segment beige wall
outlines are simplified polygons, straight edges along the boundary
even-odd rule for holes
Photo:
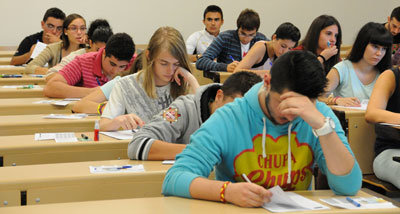
[[[236,29],[236,19],[241,10],[245,8],[252,8],[260,14],[261,20],[260,32],[264,33],[269,38],[279,24],[288,20],[300,28],[303,37],[313,19],[322,14],[327,14],[335,16],[341,24],[343,33],[343,44],[352,44],[356,34],[362,25],[369,21],[385,22],[394,7],[400,6],[400,0],[334,0],[330,1],[322,0],[241,0],[219,0],[214,1],[206,0],[149,0],[145,1],[131,0],[0,0],[0,46],[18,45],[25,36],[40,31],[40,22],[46,9],[50,7],[57,6],[67,14],[72,13],[78,13],[85,17],[88,23],[97,18],[106,18],[113,27],[114,32],[126,32],[131,35],[137,44],[147,43],[153,32],[160,26],[170,25],[178,29],[185,39],[193,32],[203,28],[202,21],[203,9],[210,4],[217,4],[223,9],[225,22],[221,30]]]

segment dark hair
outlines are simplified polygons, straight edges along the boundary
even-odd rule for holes
[[[236,72],[231,75],[226,79],[221,88],[221,89],[224,93],[224,96],[234,96],[235,94],[239,94],[243,96],[253,85],[257,83],[262,81],[262,78],[258,75],[252,72],[240,71],[241,72]]]
[[[104,27],[100,26],[101,27],[96,28],[89,39],[94,43],[99,42],[107,43],[107,42],[109,39],[113,34],[112,29],[108,27]]]
[[[342,41],[342,33],[340,25],[336,18],[332,16],[326,15],[322,15],[314,19],[314,20],[310,26],[304,39],[302,43],[303,47],[304,45],[304,50],[306,50],[310,51],[315,54],[317,53],[318,45],[319,41],[320,33],[323,29],[330,26],[335,25],[338,27],[338,34],[336,40],[336,46],[338,50],[337,54],[328,59],[324,64],[324,73],[325,73],[329,72],[332,67],[337,63],[340,61],[340,49]]]
[[[296,43],[295,47],[297,44],[301,36],[299,29],[296,26],[289,22],[285,22],[280,25],[279,26],[276,30],[274,34],[276,35],[276,39],[288,39]]]
[[[256,31],[258,31],[260,24],[260,19],[258,13],[253,10],[249,9],[244,9],[240,14],[237,20],[237,29],[241,28],[245,30],[249,30],[250,31],[256,29]]]
[[[395,7],[397,8],[394,8],[391,14],[390,19],[395,18],[398,20],[396,21],[400,21],[400,7]]]
[[[85,20],[81,15],[77,14],[69,14],[65,19],[63,25],[63,32],[61,36],[63,41],[63,49],[68,49],[70,44],[69,39],[67,35],[65,35],[64,30],[67,30],[69,25],[76,19],[80,18],[81,19],[85,22],[85,26],[86,25],[86,21]],[[85,48],[85,44],[80,44],[79,47],[81,48]]]
[[[128,34],[124,33],[117,33],[110,37],[106,45],[105,50],[106,56],[109,57],[113,56],[119,60],[128,61],[130,61],[135,51],[135,45],[132,39]]]
[[[271,87],[271,91],[282,93],[286,89],[290,90],[303,95],[311,99],[315,99],[324,94],[324,90],[327,84],[327,80],[325,75],[323,71],[323,67],[314,54],[308,51],[290,51],[277,58],[273,65],[271,69],[271,82],[270,80]]]
[[[376,45],[384,46],[386,49],[386,53],[380,61],[375,67],[380,73],[387,69],[391,67],[391,54],[392,42],[393,42],[391,33],[381,24],[372,22],[369,22],[362,27],[359,32],[353,45],[350,53],[347,59],[353,62],[358,62],[363,58],[364,54],[366,48],[369,43]]]
[[[222,10],[219,6],[215,5],[210,5],[204,10],[203,17],[203,21],[205,18],[207,13],[210,12],[216,12],[220,13],[221,17],[221,20],[223,20],[223,14]]]
[[[54,8],[49,8],[45,13],[43,18],[43,22],[46,22],[49,17],[51,17],[62,20],[64,21],[66,17],[65,13],[61,10],[59,8],[53,7]]]
[[[89,39],[92,39],[92,36],[95,30],[99,27],[104,27],[108,28],[112,29],[111,28],[107,20],[103,19],[97,19],[93,21],[90,24],[87,34]]]
[[[136,73],[140,70],[142,70],[143,66],[142,61],[143,63],[142,59],[144,56],[144,51],[143,51],[137,55],[133,63],[132,64],[130,71],[130,74]]]

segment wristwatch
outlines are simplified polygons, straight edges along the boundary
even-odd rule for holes
[[[323,136],[328,134],[335,130],[335,124],[332,118],[328,117],[327,116],[324,120],[325,122],[323,126],[321,128],[317,129],[312,129],[313,134],[318,138],[319,136]]]

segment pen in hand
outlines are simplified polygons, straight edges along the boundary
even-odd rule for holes
[[[236,60],[230,55],[228,55],[229,57],[232,61],[233,62]]]

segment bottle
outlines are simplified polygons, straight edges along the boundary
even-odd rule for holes
[[[94,134],[94,141],[99,141],[99,120],[97,120],[95,121]]]

